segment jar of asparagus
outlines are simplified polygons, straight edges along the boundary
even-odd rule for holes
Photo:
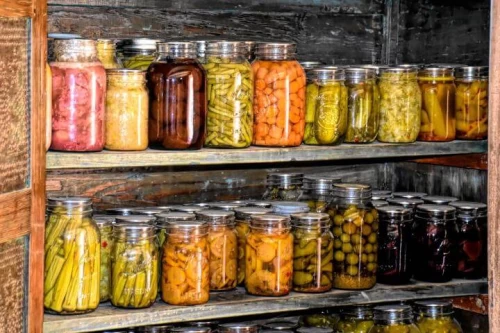
[[[122,41],[122,47],[119,51],[122,53],[123,57],[121,60],[124,68],[140,70],[147,70],[150,64],[154,61],[155,57],[156,49],[156,44],[163,41],[159,39],[138,38],[136,39],[127,39]]]
[[[47,312],[58,314],[75,314],[91,312],[98,307],[100,300],[100,276],[101,268],[100,264],[101,256],[100,238],[98,229],[92,218],[92,202],[90,198],[68,197],[54,197],[48,199],[47,204],[45,236],[45,265],[44,288],[44,307]]]
[[[100,302],[108,301],[110,299],[111,279],[111,253],[113,246],[113,242],[112,235],[113,227],[112,223],[113,219],[106,216],[99,216],[101,217],[94,216],[95,221],[100,233],[101,244],[100,275]]]
[[[124,223],[114,225],[113,232],[114,245],[111,257],[111,268],[112,273],[111,286],[111,303],[115,306],[125,308],[145,308],[150,306],[155,302],[158,291],[158,249],[155,234],[155,226],[141,223],[131,224]]]

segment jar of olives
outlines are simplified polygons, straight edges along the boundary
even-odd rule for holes
[[[290,219],[284,216],[267,214],[254,216],[253,217],[250,224],[250,232],[247,238],[245,254],[247,263],[246,270],[245,286],[248,293],[253,295],[268,296],[280,296],[287,295],[290,291],[292,287],[293,257],[293,237],[290,231]]]
[[[433,196],[429,195],[423,197],[422,200],[427,204],[447,205],[451,203],[451,202],[458,201],[459,199],[455,197],[447,196]]]
[[[378,221],[377,209],[369,208],[368,204],[371,198],[371,187],[363,184],[333,184],[333,199],[330,207],[335,213],[333,219],[333,234],[335,239],[334,268],[334,288],[355,290],[372,288],[376,284],[377,257],[378,245],[377,241]]]
[[[412,276],[411,263],[411,247],[412,227],[413,221],[412,216],[413,210],[399,206],[386,206],[377,208],[379,215],[379,238],[378,261],[377,281],[381,283],[395,285],[408,283]]]
[[[162,213],[157,215],[156,224],[158,228],[158,236],[159,246],[162,250],[166,237],[166,228],[170,223],[174,223],[178,221],[192,221],[196,219],[196,215],[194,214],[178,212],[170,212],[166,213]]]
[[[458,229],[456,223],[456,210],[454,207],[441,205],[419,205],[416,211],[412,231],[412,248],[416,249],[413,254],[412,259],[412,263],[415,279],[432,282],[447,282],[455,275],[457,262]]]
[[[369,331],[369,333],[420,333],[420,331],[413,321],[413,313],[411,307],[406,305],[389,305],[387,306],[378,306],[374,308],[374,326]]]
[[[337,329],[342,333],[367,333],[373,325],[373,314],[371,306],[358,306],[356,307],[348,308],[342,311],[340,321],[338,322]]]
[[[294,241],[293,266],[293,287],[294,291],[305,292],[324,292],[332,289],[333,277],[333,236],[330,230],[331,225],[329,215],[322,213],[306,213],[304,214],[295,214],[291,215],[292,221]]]
[[[309,206],[307,203],[301,202],[297,202],[279,201],[281,202],[276,202],[272,204],[272,209],[274,214],[282,215],[290,217],[293,214],[305,213],[309,212]]]
[[[266,190],[263,196],[263,200],[285,200],[294,201],[299,200],[302,194],[302,190],[303,180],[304,175],[301,173],[271,173],[267,175]]]
[[[255,333],[259,332],[259,327],[257,324],[243,323],[228,323],[224,324],[220,324],[218,327],[218,332],[223,333]]]
[[[100,271],[100,302],[108,301],[110,297],[111,279],[111,252],[113,245],[112,233],[113,229],[113,219],[105,216],[97,218],[98,217],[94,216],[95,221],[100,233],[101,248]]]
[[[314,176],[308,176],[304,177],[303,184],[303,193],[300,199],[302,202],[306,202],[309,206],[311,212],[319,212],[317,213],[327,212],[327,206],[331,199],[331,195],[332,187],[334,183],[340,183],[341,179],[336,177]]]
[[[421,333],[433,333],[437,332],[456,333],[461,333],[463,332],[458,322],[452,317],[453,313],[453,308],[451,302],[443,301],[419,301],[415,303],[417,315],[417,325]]]

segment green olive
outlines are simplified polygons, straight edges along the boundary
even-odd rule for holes
[[[351,236],[349,234],[343,233],[340,238],[340,240],[344,243],[349,243],[351,240]]]
[[[364,219],[365,222],[369,224],[373,223],[374,219],[374,215],[373,217],[372,213],[366,213]]]
[[[371,263],[375,262],[376,256],[375,258],[375,254],[371,253],[368,255],[368,262]]]
[[[373,252],[373,245],[371,244],[366,244],[364,247],[364,252],[368,254],[371,254],[369,253]]]
[[[335,251],[335,256],[334,254],[335,260],[340,262],[344,261],[345,257],[345,256],[344,252],[340,251]]]
[[[378,219],[378,212],[374,207],[371,211],[372,216],[373,214],[374,219]]]
[[[342,236],[342,228],[338,227],[334,227],[333,230],[333,235],[336,237],[340,237],[341,234]]]
[[[348,272],[346,273],[352,276],[354,276],[358,274],[358,270],[357,266],[350,265],[351,266],[348,266],[346,271]]]
[[[365,264],[368,262],[368,255],[364,253],[361,255],[361,261],[364,265]]]
[[[367,270],[371,272],[375,272],[377,268],[377,265],[374,263],[368,263],[366,267],[367,267]]]
[[[377,234],[375,233],[371,233],[368,237],[368,242],[374,244],[377,242]]]
[[[365,236],[367,236],[371,234],[372,230],[372,228],[368,225],[363,225],[362,228],[362,234]]]
[[[356,254],[352,253],[349,253],[346,258],[346,262],[351,265],[355,265],[358,264],[359,260],[359,258]]]
[[[358,234],[354,234],[350,236],[350,242],[354,245],[358,244],[362,244],[362,237]]]
[[[356,225],[352,223],[345,223],[342,228],[343,231],[348,234],[351,235],[355,233],[356,233],[357,229]]]
[[[342,252],[346,253],[350,253],[353,252],[353,248],[351,244],[349,243],[344,243],[342,246]]]
[[[335,239],[334,242],[334,248],[336,249],[340,249],[342,246],[342,241],[338,239]]]
[[[376,221],[372,224],[372,228],[374,232],[378,231],[379,225],[380,224]]]
[[[340,215],[335,215],[333,219],[334,224],[338,226],[342,225],[342,224],[344,221],[343,217]]]

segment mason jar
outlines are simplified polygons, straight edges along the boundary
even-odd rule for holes
[[[177,212],[169,212],[165,213],[161,213],[156,215],[156,224],[158,228],[158,236],[159,248],[162,249],[166,238],[166,232],[167,228],[170,223],[175,223],[179,221],[194,221],[196,218],[196,214]]]
[[[420,331],[414,322],[412,308],[406,305],[388,305],[384,306],[378,306],[374,308],[374,326],[367,333],[383,333],[394,332],[417,333],[421,333]]]
[[[122,41],[122,48],[119,50],[123,56],[121,60],[123,64],[124,68],[140,70],[147,70],[150,64],[154,61],[156,53],[156,44],[164,41],[160,39],[138,38],[135,39],[127,39]]]
[[[419,301],[415,302],[417,321],[417,325],[421,333],[433,333],[437,332],[458,333],[463,333],[459,323],[453,318],[453,306],[451,302],[447,301],[440,301],[433,300],[429,301]]]
[[[263,200],[283,200],[292,201],[299,200],[302,194],[302,190],[303,180],[304,174],[300,173],[268,173],[266,179],[266,190],[263,196]]]
[[[302,315],[299,320],[299,325],[302,327],[311,327],[330,328],[335,329],[341,317],[335,312],[329,309],[323,309],[310,314]],[[291,326],[295,323],[291,322],[286,322],[290,324],[288,326],[282,325],[286,329],[291,329],[292,331],[298,327]]]
[[[324,213],[329,213],[327,207],[331,200],[333,184],[341,182],[341,178],[325,176],[308,176],[304,177],[302,190],[303,192],[299,200],[308,204],[311,212]]]
[[[113,40],[109,39],[97,39],[97,56],[99,60],[103,65],[105,69],[114,69],[123,67],[119,63],[116,56],[116,46]]]
[[[113,246],[113,239],[112,235],[113,229],[113,221],[115,220],[105,216],[98,217],[94,214],[94,219],[99,230],[100,236],[101,251],[100,252],[100,302],[104,302],[110,300],[111,280],[111,253]]]
[[[341,316],[339,321],[337,325],[337,330],[341,333],[367,333],[373,325],[373,311],[371,306],[357,306],[353,307],[347,308],[341,312]]]

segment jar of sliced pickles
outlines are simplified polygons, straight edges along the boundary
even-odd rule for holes
[[[233,211],[211,210],[206,210],[196,213],[197,219],[208,223],[208,244],[210,252],[209,257],[210,283],[210,291],[216,291],[229,290],[234,289],[237,285],[237,256],[238,252],[237,237],[235,229],[235,215]]]
[[[455,93],[454,72],[453,68],[433,67],[429,67],[420,71],[418,79],[422,96],[422,108],[420,132],[417,138],[421,141],[451,141],[455,139]]]
[[[251,145],[253,133],[253,89],[254,85],[252,69],[246,57],[245,45],[240,42],[214,41],[206,43],[206,60],[203,65],[207,75],[207,85],[206,92],[208,107],[205,146],[219,148],[244,148]]]
[[[463,332],[458,322],[453,317],[453,307],[451,302],[447,301],[438,301],[435,300],[431,301],[421,301],[415,302],[416,313],[417,317],[417,325],[421,333],[434,333],[438,332],[455,333],[461,333]]]
[[[159,39],[138,38],[136,39],[127,39],[122,41],[121,46],[120,53],[124,56],[121,60],[124,68],[140,70],[147,70],[150,64],[154,61],[156,52],[156,44],[163,41]]]
[[[343,140],[347,129],[348,107],[348,90],[345,85],[345,73],[343,69],[335,68],[326,68],[320,67],[308,70],[308,77],[306,95],[306,106],[304,143],[314,145],[335,145],[340,144]]]
[[[458,235],[458,230],[456,222],[456,210],[454,207],[442,205],[428,205],[424,204],[417,207],[412,230],[412,242],[411,246],[414,250],[412,258],[412,263],[415,279],[432,282],[446,282],[452,279],[456,272],[457,265]]]
[[[164,244],[162,254],[162,267],[161,294],[162,300],[169,304],[176,305],[195,305],[207,303],[209,299],[210,283],[209,260],[208,231],[208,226],[206,222],[200,221],[177,221],[166,226],[167,236],[167,240]]]
[[[114,69],[123,67],[118,63],[116,56],[116,46],[113,40],[109,39],[97,39],[97,56],[103,65],[105,69]]]
[[[410,306],[404,305],[389,305],[385,306],[378,306],[374,308],[374,326],[367,333],[420,333],[420,331],[414,322],[412,310]]]
[[[246,243],[246,239],[250,231],[250,223],[252,216],[257,215],[261,215],[268,214],[272,211],[270,208],[248,207],[243,207],[235,209],[235,213],[236,217],[235,219],[236,225],[235,231],[236,230],[238,246],[238,252],[237,275],[237,281],[238,285],[243,285],[245,278],[245,270],[246,262],[245,253]]]
[[[48,199],[47,203],[45,237],[45,252],[44,303],[45,310],[50,313],[61,314],[74,314],[91,312],[98,307],[100,300],[100,279],[101,267],[100,263],[101,251],[99,231],[92,217],[92,202],[90,198],[70,197],[53,197]]]
[[[101,243],[101,249],[100,253],[101,257],[100,262],[100,302],[108,301],[110,299],[111,279],[111,253],[113,246],[113,240],[112,236],[113,228],[113,219],[105,216],[98,217],[94,215],[94,219],[99,230]]]
[[[155,226],[140,223],[132,224],[122,223],[124,224],[115,224],[113,231],[113,237],[114,245],[111,256],[111,269],[112,273],[111,284],[111,303],[115,306],[123,308],[145,308],[151,306],[155,301],[158,294],[158,270],[159,260],[158,247],[155,232]]]
[[[357,307],[348,308],[342,311],[340,320],[337,325],[337,329],[342,333],[367,333],[373,325],[373,314],[371,306],[355,306]]]
[[[304,191],[300,199],[302,202],[306,202],[309,206],[311,212],[328,213],[327,207],[331,200],[331,193],[333,184],[342,182],[340,178],[333,177],[319,176],[306,176],[304,178],[302,190]]]
[[[375,141],[378,132],[379,122],[380,97],[379,90],[376,81],[376,70],[367,68],[346,68],[346,85],[348,89],[348,103],[347,132],[344,141],[350,143],[370,143]]]
[[[259,332],[259,327],[257,324],[245,323],[227,323],[223,324],[219,324],[217,331],[221,333],[255,333]]]
[[[158,236],[159,248],[162,249],[166,238],[166,229],[170,223],[175,223],[179,221],[193,221],[197,218],[195,214],[178,212],[169,212],[167,213],[161,213],[156,215],[157,219],[156,220],[156,224],[158,228]]]
[[[393,143],[408,143],[416,141],[418,135],[420,130],[421,118],[421,94],[417,79],[417,68],[413,67],[390,67],[382,70],[379,80],[380,102],[380,120],[378,136],[377,137],[379,141]]]
[[[304,175],[301,173],[270,173],[267,175],[266,186],[266,190],[263,196],[263,200],[277,200],[292,201],[299,200],[302,194],[302,190],[303,180]]]
[[[464,67],[456,69],[456,92],[455,99],[456,121],[456,135],[457,139],[474,140],[486,139],[488,132],[488,67],[478,67]]]
[[[290,232],[290,219],[283,215],[263,215],[253,216],[250,226],[250,232],[247,238],[246,249],[245,254],[247,263],[246,268],[245,286],[248,293],[253,295],[266,296],[281,296],[286,295],[291,291],[292,285],[293,261],[293,236]]]
[[[371,196],[371,187],[363,184],[333,184],[333,199],[330,207],[335,213],[333,219],[333,234],[335,239],[334,268],[334,287],[340,289],[356,290],[373,288],[376,281],[378,244],[377,240],[378,222],[378,215],[377,210],[368,206]]]
[[[330,230],[331,225],[329,215],[322,213],[305,213],[303,214],[293,214],[291,217],[292,221],[294,241],[293,272],[293,287],[294,291],[313,293],[329,291],[332,287],[333,283],[333,236]]]

